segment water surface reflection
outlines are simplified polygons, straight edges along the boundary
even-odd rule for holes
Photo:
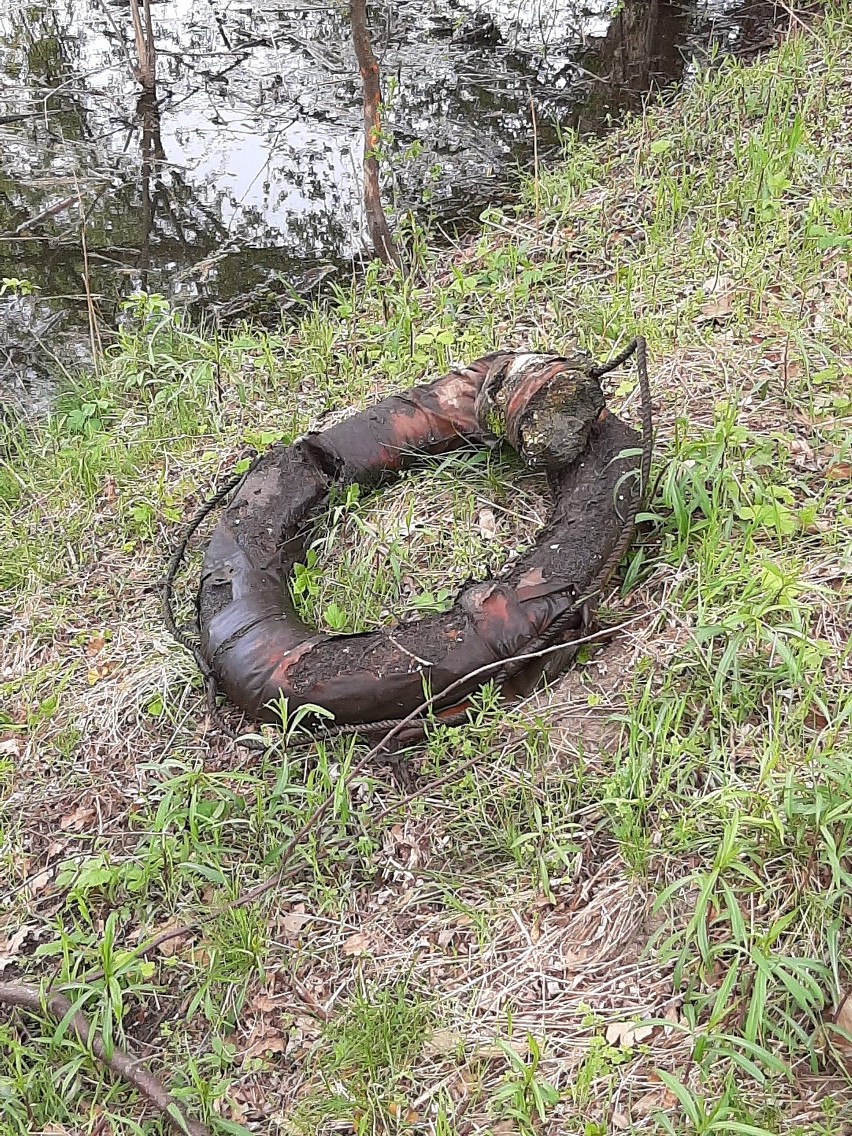
[[[210,0],[155,0],[153,11],[158,73],[157,98],[143,97],[130,69],[133,43],[128,0],[0,0],[0,276],[27,279],[39,289],[36,297],[1,298],[0,373],[26,387],[49,365],[37,342],[85,350],[84,252],[95,305],[104,327],[114,326],[118,301],[135,287],[161,292],[197,306],[226,303],[237,313],[245,293],[279,277],[295,282],[318,266],[358,255],[364,245],[359,186],[361,155],[360,88],[344,5],[337,3]],[[374,42],[383,67],[386,102],[387,198],[397,212],[412,210],[422,223],[447,228],[475,217],[484,205],[504,196],[518,169],[531,163],[533,109],[541,154],[553,154],[565,129],[597,130],[650,89],[680,79],[694,55],[717,43],[738,49],[767,40],[775,5],[753,0],[584,0],[400,0],[371,7]]]

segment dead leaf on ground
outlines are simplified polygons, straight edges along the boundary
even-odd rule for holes
[[[622,1112],[616,1110],[612,1113],[611,1120],[611,1124],[614,1129],[622,1131],[628,1130],[631,1126],[630,1118]]]
[[[666,1009],[663,1016],[667,1022],[671,1023],[671,1026],[664,1027],[664,1031],[667,1035],[671,1033],[672,1026],[679,1025],[682,1019],[678,1003],[671,1003]]]
[[[286,937],[293,939],[297,938],[305,924],[309,922],[312,917],[303,910],[297,910],[295,909],[282,917],[280,921],[282,929]]]
[[[605,1036],[607,1043],[614,1047],[630,1048],[650,1037],[654,1031],[654,1027],[638,1025],[634,1022],[616,1022],[610,1024],[607,1028]]]
[[[21,744],[18,738],[13,736],[3,739],[0,743],[0,756],[9,757],[19,757],[21,753]]]
[[[113,660],[91,669],[87,673],[87,680],[89,685],[93,685],[102,680],[108,678],[119,670],[120,664],[119,660]]]
[[[464,1049],[464,1039],[462,1034],[456,1030],[442,1027],[434,1030],[423,1046],[423,1051],[425,1055],[434,1057],[439,1056],[451,1056]]]
[[[647,1116],[656,1111],[665,1111],[674,1105],[676,1101],[674,1094],[663,1085],[646,1093],[635,1101],[631,1110],[634,1116],[641,1117]]]
[[[20,956],[20,950],[33,930],[37,929],[35,924],[24,924],[4,942],[0,942],[0,974],[8,966],[17,960]]]
[[[87,656],[92,657],[100,652],[105,646],[106,640],[104,634],[99,634],[91,637],[86,645],[86,652]]]
[[[278,1003],[265,992],[261,991],[253,997],[251,1003],[253,1008],[262,1013],[273,1011]]]
[[[164,925],[158,934],[167,934],[172,931],[176,933],[157,945],[157,952],[164,957],[171,957],[179,953],[191,937],[191,931],[178,923]]]
[[[89,827],[89,823],[92,821],[96,814],[96,810],[93,806],[81,803],[73,811],[66,814],[61,818],[60,825],[61,830],[66,831],[80,832]]]
[[[733,291],[736,283],[732,276],[722,273],[717,273],[710,277],[706,278],[702,284],[701,288],[705,295],[710,296],[715,296]]]
[[[847,1057],[852,1055],[852,991],[845,993],[834,1016],[833,1024],[835,1028],[832,1032],[832,1039],[837,1046]]]
[[[803,723],[807,728],[815,731],[819,731],[825,728],[828,724],[828,718],[816,707],[810,707],[803,717]]]
[[[794,459],[794,464],[799,468],[803,468],[809,466],[816,469],[816,456],[814,451],[806,439],[798,437],[794,437],[790,442],[789,450]]]
[[[479,512],[479,528],[482,539],[491,540],[497,536],[497,524],[494,512],[489,508],[482,508]]]
[[[222,1099],[221,1103],[222,1115],[226,1118],[236,1123],[240,1123],[245,1119],[247,1112],[245,1105],[229,1093]]]
[[[37,896],[47,889],[53,878],[53,871],[49,868],[45,868],[32,877],[28,882],[27,889],[31,897]]]
[[[724,294],[705,303],[701,308],[701,317],[696,321],[699,323],[722,322],[733,313],[733,294]]]
[[[242,1054],[244,1059],[261,1056],[270,1056],[274,1054],[287,1052],[287,1039],[274,1029],[263,1028],[254,1032],[249,1044]]]
[[[344,940],[341,949],[343,955],[348,956],[360,955],[367,952],[371,946],[371,938],[368,933],[360,932],[356,932]]]
[[[825,471],[825,477],[830,480],[839,481],[843,481],[852,479],[852,464],[844,462],[831,464]]]
[[[414,1124],[419,1122],[419,1114],[412,1109],[395,1101],[389,1101],[387,1108],[388,1114],[395,1119],[400,1120],[407,1124]]]
[[[735,292],[735,283],[733,279],[725,274],[707,279],[702,286],[702,290],[709,299],[702,306],[698,323],[715,322],[723,322],[733,312],[733,299]]]
[[[189,960],[195,965],[203,969],[209,968],[211,961],[211,955],[209,947],[202,945],[192,947],[188,954]]]

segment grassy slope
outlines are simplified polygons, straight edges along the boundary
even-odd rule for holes
[[[63,983],[98,1023],[170,1076],[196,1112],[267,1131],[342,1132],[833,1132],[852,1120],[848,1081],[852,1049],[829,1023],[852,978],[849,950],[852,816],[850,554],[852,14],[833,3],[825,20],[747,71],[727,64],[678,100],[595,145],[575,145],[564,168],[543,178],[517,216],[492,213],[479,240],[432,267],[424,286],[366,280],[280,336],[234,335],[212,344],[178,331],[151,309],[96,376],[68,393],[55,419],[9,437],[1,474],[2,583],[9,598],[0,656],[0,872],[11,899],[0,907],[0,956],[7,973]],[[155,588],[175,527],[251,444],[297,433],[324,413],[410,382],[497,344],[552,348],[577,341],[604,356],[638,326],[648,335],[660,424],[654,521],[606,618],[636,621],[553,690],[508,714],[485,708],[475,725],[434,734],[419,757],[423,779],[482,754],[476,767],[408,804],[385,769],[361,780],[296,856],[293,873],[270,900],[214,913],[274,869],[282,844],[353,758],[351,748],[248,757],[207,731],[194,667],[161,630]],[[332,623],[370,625],[387,608],[429,606],[447,578],[488,566],[479,519],[491,507],[503,548],[528,535],[541,509],[534,485],[519,499],[497,463],[439,470],[397,490],[392,511],[361,503],[338,520],[359,554],[330,553],[331,588],[307,573],[305,602]],[[45,1021],[0,1023],[0,1132],[159,1131],[133,1099]],[[214,912],[201,930],[142,960],[131,953],[165,926]],[[614,398],[635,413],[631,378]],[[441,536],[452,516],[460,534],[454,550]],[[367,588],[362,563],[376,564],[377,591]]]

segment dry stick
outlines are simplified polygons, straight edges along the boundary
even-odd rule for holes
[[[125,41],[125,37],[119,28],[110,10],[106,0],[98,0],[99,5],[115,34],[127,61],[130,72],[135,78],[135,66],[132,57]]]
[[[530,107],[533,138],[534,182],[535,220],[535,226],[537,230],[540,225],[540,192],[537,120],[534,97],[532,91],[528,88]]]
[[[143,8],[145,20],[146,36],[146,62],[151,78],[151,90],[153,91],[156,81],[156,58],[151,4],[151,0],[143,0]]]
[[[99,359],[104,348],[100,336],[91,289],[87,241],[86,236],[86,217],[79,185],[75,172],[74,177],[77,193],[77,199],[81,222],[81,247],[83,262],[83,281],[86,298],[90,340],[91,345],[93,365],[96,375],[99,369]]]
[[[365,0],[351,0],[350,11],[353,44],[362,80],[364,115],[364,206],[370,238],[376,254],[385,263],[400,267],[401,263],[381,202],[379,182],[379,166],[375,151],[381,136],[379,109],[381,98],[378,64],[372,50],[367,24]]]
[[[49,219],[64,211],[79,200],[78,194],[74,194],[45,209],[23,222],[13,231],[12,236],[18,236],[45,220]]]
[[[788,16],[788,28],[787,33],[788,39],[791,37],[794,24],[798,25],[804,33],[808,34],[824,49],[826,45],[823,39],[817,33],[814,27],[806,23],[793,8],[782,0],[776,0],[778,5]]]
[[[209,1127],[188,1117],[179,1103],[160,1080],[145,1069],[138,1059],[134,1059],[113,1045],[108,1056],[102,1036],[93,1033],[85,1016],[79,1011],[74,1011],[72,1002],[60,993],[44,993],[36,986],[24,983],[0,983],[0,1004],[24,1009],[37,1014],[46,1012],[50,1018],[58,1022],[67,1021],[69,1027],[83,1045],[90,1048],[95,1057],[120,1078],[135,1088],[177,1132],[191,1136],[211,1136]]]

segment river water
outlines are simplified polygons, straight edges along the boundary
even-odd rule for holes
[[[0,298],[0,400],[34,406],[48,389],[59,362],[86,356],[87,292],[104,332],[115,326],[121,301],[134,289],[158,292],[191,309],[238,317],[253,313],[252,290],[300,290],[365,249],[360,199],[361,89],[350,41],[346,5],[337,0],[155,0],[152,6],[157,63],[157,96],[143,99],[132,71],[134,44],[129,0],[0,0],[0,277],[13,280]],[[369,9],[374,48],[381,64],[385,99],[384,192],[391,217],[413,216],[437,241],[474,222],[485,205],[506,198],[519,172],[531,164],[534,137],[544,161],[556,155],[565,130],[600,131],[653,88],[688,80],[695,63],[717,50],[749,53],[770,44],[779,10],[767,0],[399,0]]]

